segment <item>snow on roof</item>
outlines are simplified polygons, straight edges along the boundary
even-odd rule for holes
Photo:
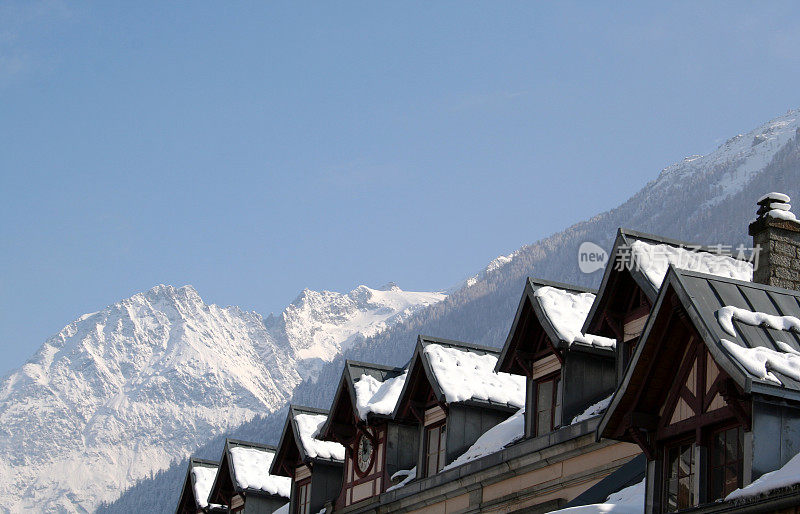
[[[289,477],[276,476],[269,473],[270,468],[275,455],[273,451],[255,447],[235,446],[230,449],[231,462],[233,467],[235,479],[238,486],[244,489],[252,489],[264,491],[270,494],[290,498],[291,481]]]
[[[510,444],[524,437],[524,417],[525,409],[522,408],[509,418],[488,430],[477,439],[475,443],[469,447],[467,451],[459,456],[452,462],[444,467],[443,470],[450,469],[490,454],[498,452]]]
[[[728,333],[733,336],[737,336],[733,323],[733,319],[752,326],[764,326],[776,330],[800,332],[800,319],[793,316],[779,316],[756,311],[752,311],[734,306],[725,306],[717,310],[717,318],[722,328]]]
[[[785,465],[778,469],[764,474],[746,487],[734,490],[725,499],[726,501],[755,496],[760,494],[767,493],[776,489],[793,486],[800,483],[800,454],[797,454],[788,461]]]
[[[398,489],[404,486],[416,478],[416,466],[409,470],[402,470],[398,471],[391,476],[391,480],[394,480],[400,477],[404,477],[402,481],[390,487],[386,491],[388,492],[393,490]]]
[[[325,423],[327,416],[323,414],[304,414],[295,414],[294,419],[297,426],[300,437],[301,443],[306,454],[312,458],[330,459],[344,461],[345,449],[343,445],[335,442],[317,439],[321,426]]]
[[[487,431],[479,437],[473,445],[469,447],[467,451],[459,456],[451,463],[442,469],[450,469],[479,458],[499,451],[524,437],[524,420],[525,408],[523,407],[510,417]],[[591,406],[572,420],[571,425],[598,415],[609,406],[613,394]]]
[[[771,370],[778,372],[800,382],[800,353],[787,344],[782,342],[774,343],[783,351],[778,351],[763,347],[746,348],[723,338],[721,342],[723,346],[749,373],[757,378],[774,382],[778,384],[783,384],[780,380]]]
[[[650,244],[639,239],[630,244],[631,256],[630,265],[642,271],[654,288],[659,289],[670,264],[678,268],[746,281],[752,281],[753,267],[752,263],[724,255],[719,255],[704,251],[694,251],[688,248],[674,246],[667,244]]]
[[[790,197],[784,193],[776,192],[770,192],[760,197],[757,201],[757,204],[761,202],[768,199],[786,203],[790,202]]]
[[[623,489],[608,496],[605,503],[580,506],[553,511],[552,514],[560,513],[577,514],[596,514],[605,513],[628,514],[641,514],[644,510],[645,482],[643,479],[641,482]]]
[[[608,407],[613,397],[613,393],[605,398],[592,405],[576,416],[572,420],[570,424],[575,424],[598,415],[605,411]]]
[[[427,358],[434,375],[448,403],[471,400],[482,400],[505,404],[520,408],[525,405],[525,377],[494,371],[498,357],[492,354],[481,354],[461,349],[447,347],[437,344],[427,344],[424,349],[424,356]]]
[[[365,420],[368,414],[371,413],[386,415],[392,414],[407,377],[407,369],[402,374],[396,377],[388,379],[382,382],[371,376],[363,373],[360,378],[354,383],[354,387],[356,396],[356,406],[360,419]]]
[[[550,286],[543,286],[534,291],[534,296],[539,302],[543,310],[558,334],[560,339],[570,344],[577,342],[589,345],[612,348],[616,346],[616,340],[609,338],[580,332],[596,296],[587,292],[579,293],[574,293]]]
[[[204,508],[209,506],[208,499],[215,479],[217,474],[218,466],[202,466],[194,465],[192,468],[192,473],[194,477],[194,492],[196,500],[199,506]]]

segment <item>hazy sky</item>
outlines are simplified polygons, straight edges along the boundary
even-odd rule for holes
[[[206,301],[264,312],[279,311],[304,288],[346,291],[362,283],[375,287],[391,280],[410,290],[445,289],[481,268],[491,259],[619,204],[670,164],[689,154],[710,152],[721,142],[800,105],[800,13],[791,3],[751,4],[696,2],[621,7],[617,3],[405,2],[178,2],[76,3],[13,1],[0,6],[0,375],[24,362],[44,340],[73,319],[159,283],[194,285]]]

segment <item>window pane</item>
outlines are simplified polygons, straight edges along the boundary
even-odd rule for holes
[[[436,465],[437,458],[437,454],[427,456],[426,473],[427,476],[431,476],[435,475],[438,471]]]
[[[668,478],[677,478],[678,464],[677,464],[679,452],[677,447],[668,449],[668,458],[667,456],[668,464],[669,474]]]
[[[684,477],[691,474],[692,460],[692,445],[681,446],[680,468],[679,473],[679,477]]]
[[[717,433],[714,439],[713,457],[715,465],[720,465],[724,464],[725,452],[725,442],[724,433]]]
[[[664,489],[664,507],[666,511],[675,511],[694,506],[694,462],[693,458],[694,444],[685,444],[667,449],[665,453],[666,465],[666,473]]]
[[[668,483],[667,498],[667,510],[672,511],[677,510],[677,499],[678,483],[677,479],[670,479]]]
[[[446,427],[442,425],[440,432],[439,450],[438,461],[438,470],[440,470],[444,467],[445,463],[446,441]]]
[[[429,429],[428,434],[428,448],[427,450],[429,454],[433,454],[438,453],[439,443],[439,428],[432,428],[434,429]]]
[[[689,507],[693,504],[692,483],[692,477],[686,477],[679,479],[678,507],[680,509]]]
[[[544,410],[546,411],[539,412],[537,416],[537,436],[547,434],[551,429],[550,423],[551,421],[551,410]]]
[[[554,427],[561,425],[561,413],[562,395],[562,391],[559,386],[561,381],[557,378],[554,382],[556,390],[555,389],[556,399],[556,404],[554,416]]]
[[[738,460],[738,438],[737,429],[731,429],[726,432],[726,456],[728,461]]]
[[[711,498],[714,499],[720,498],[725,495],[723,494],[724,468],[722,467],[714,467],[711,472],[712,474],[712,485]]]
[[[552,406],[553,390],[553,381],[540,382],[538,386],[537,399],[537,411],[550,410]]]

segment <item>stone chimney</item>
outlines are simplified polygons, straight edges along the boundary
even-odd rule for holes
[[[749,233],[753,238],[753,246],[760,249],[756,267],[754,271],[753,282],[790,289],[800,290],[800,223],[791,211],[790,198],[786,194],[772,192],[765,195],[758,200],[757,218],[749,225]]]

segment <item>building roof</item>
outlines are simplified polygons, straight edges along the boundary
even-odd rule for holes
[[[217,473],[209,492],[208,497],[213,498],[222,490],[229,488],[237,493],[258,494],[286,498],[290,497],[291,482],[288,478],[271,474],[270,469],[276,453],[276,447],[267,445],[232,439],[226,439],[222,457],[220,461],[220,469]]]
[[[638,392],[629,387],[632,377],[643,372],[653,354],[659,323],[659,313],[672,308],[671,300],[664,306],[667,297],[674,298],[681,304],[693,326],[719,367],[727,373],[745,393],[756,393],[800,400],[800,318],[800,292],[670,267],[660,293],[626,373],[601,423],[599,433],[603,433],[609,425],[617,422],[620,415],[620,406],[630,401]]]
[[[705,246],[640,232],[620,228],[608,260],[598,294],[591,307],[581,330],[583,332],[601,332],[602,314],[618,289],[614,286],[624,274],[630,277],[652,304],[655,300],[662,282],[670,265],[689,270],[702,272],[725,277],[752,280],[752,264],[748,261],[723,254],[722,247]],[[622,291],[623,295],[630,296],[629,291]]]
[[[338,439],[334,433],[337,424],[380,419],[390,419],[405,381],[407,374],[404,368],[387,366],[350,360],[346,360],[327,421],[320,429],[321,438],[327,440],[349,439],[346,434],[339,434]]]
[[[526,350],[521,347],[524,332],[528,331],[531,323],[537,324],[546,334],[553,348],[562,353],[571,348],[590,350],[613,355],[616,340],[581,332],[585,318],[595,298],[595,291],[581,287],[528,277],[515,317],[499,358],[496,371],[523,372],[514,365],[515,353]]]
[[[271,474],[293,477],[294,467],[299,463],[308,463],[314,461],[320,461],[335,464],[343,464],[345,453],[345,447],[336,442],[319,439],[321,429],[327,420],[329,412],[325,410],[302,406],[290,405],[276,456],[272,463]]]
[[[175,514],[183,512],[182,507],[186,504],[191,504],[193,513],[199,510],[211,512],[226,512],[225,507],[221,505],[209,504],[208,498],[219,467],[219,463],[215,461],[191,457],[189,462],[180,500]]]
[[[396,406],[394,414],[394,418],[405,418],[410,397],[418,389],[420,381],[427,383],[436,399],[444,405],[452,403],[465,403],[483,407],[507,410],[512,412],[525,405],[525,381],[523,377],[494,371],[500,351],[494,348],[456,341],[420,335],[409,367],[409,372]]]

